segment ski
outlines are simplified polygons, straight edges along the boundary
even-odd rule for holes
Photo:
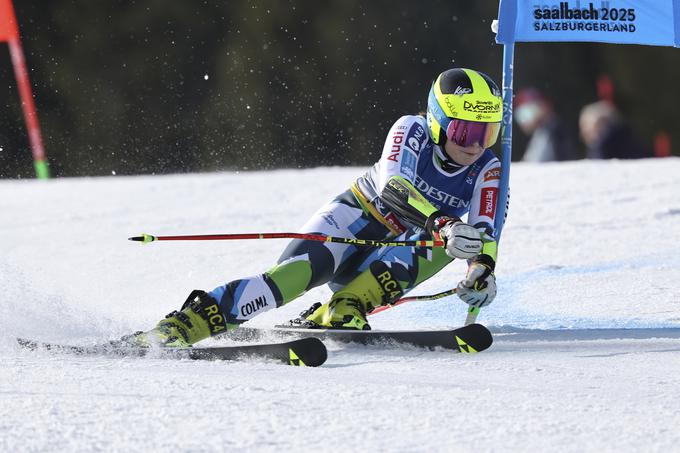
[[[118,341],[109,343],[89,346],[76,346],[34,341],[21,338],[17,338],[19,345],[26,349],[34,351],[45,350],[50,352],[86,356],[142,357],[146,356],[167,359],[216,360],[242,360],[250,358],[263,358],[275,360],[293,366],[305,366],[314,367],[322,365],[327,360],[327,351],[325,346],[318,338],[303,338],[280,343],[251,345],[242,345],[211,347],[169,348],[144,348],[127,345]]]
[[[493,339],[489,330],[481,324],[471,324],[460,328],[439,330],[364,330],[310,329],[285,326],[277,326],[272,329],[263,329],[242,327],[229,333],[230,338],[242,340],[253,340],[261,338],[275,338],[308,337],[350,343],[357,343],[367,345],[396,344],[405,344],[432,349],[438,347],[464,353],[474,353],[487,349],[492,345]]]

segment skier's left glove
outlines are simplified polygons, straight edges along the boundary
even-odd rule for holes
[[[497,292],[495,277],[493,273],[493,259],[490,264],[487,260],[483,259],[487,255],[480,255],[482,259],[471,262],[465,279],[460,282],[457,287],[456,292],[460,299],[472,306],[478,308],[483,307],[491,303],[495,297]]]

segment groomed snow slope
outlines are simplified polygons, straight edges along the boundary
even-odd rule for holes
[[[581,162],[537,165],[515,164],[512,170],[512,205],[502,241],[497,274],[500,295],[478,318],[496,333],[492,349],[472,356],[407,348],[388,349],[330,344],[329,362],[317,369],[293,368],[260,361],[234,363],[67,357],[18,350],[15,337],[85,344],[150,327],[166,313],[179,307],[191,288],[209,289],[230,279],[261,272],[275,262],[286,241],[168,242],[143,246],[125,239],[143,232],[160,235],[230,232],[295,231],[318,206],[347,187],[363,168],[331,168],[244,173],[63,179],[48,181],[0,181],[0,284],[0,451],[423,451],[678,451],[680,443],[680,176],[680,158],[625,162]],[[457,299],[406,304],[372,318],[373,328],[431,328],[460,325],[465,316],[465,305]],[[264,327],[289,318],[331,292],[325,287],[311,291],[290,305],[258,317],[249,324]],[[453,264],[412,293],[429,294],[453,287],[465,272],[463,263]]]

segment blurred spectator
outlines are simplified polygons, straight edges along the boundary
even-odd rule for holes
[[[654,138],[653,153],[655,157],[670,157],[672,154],[672,148],[670,136],[664,131],[660,131],[655,134]]]
[[[580,135],[587,148],[586,157],[593,159],[609,159],[613,158],[628,159],[651,157],[652,153],[641,141],[637,135],[611,102],[605,101],[600,101],[586,105],[581,111],[579,121]]]
[[[515,98],[515,118],[520,128],[530,139],[522,158],[523,161],[536,162],[559,161],[570,160],[578,158],[575,150],[574,141],[567,132],[561,119],[554,111],[551,104],[545,96],[535,88],[526,88],[519,91]]]

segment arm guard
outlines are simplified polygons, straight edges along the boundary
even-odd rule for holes
[[[444,215],[425,199],[409,181],[402,177],[396,175],[390,177],[382,191],[381,198],[390,210],[406,222],[414,226],[426,229],[431,234],[435,218]]]
[[[381,198],[387,206],[391,210],[403,220],[413,225],[424,229],[431,234],[437,229],[436,218],[446,217],[446,221],[457,221],[461,219],[446,216],[426,200],[409,181],[402,177],[397,175],[390,177],[381,194]],[[472,260],[484,264],[493,272],[495,268],[495,264],[497,257],[497,242],[487,231],[480,231],[483,244],[482,252]],[[474,226],[479,229],[483,228],[483,223]]]

